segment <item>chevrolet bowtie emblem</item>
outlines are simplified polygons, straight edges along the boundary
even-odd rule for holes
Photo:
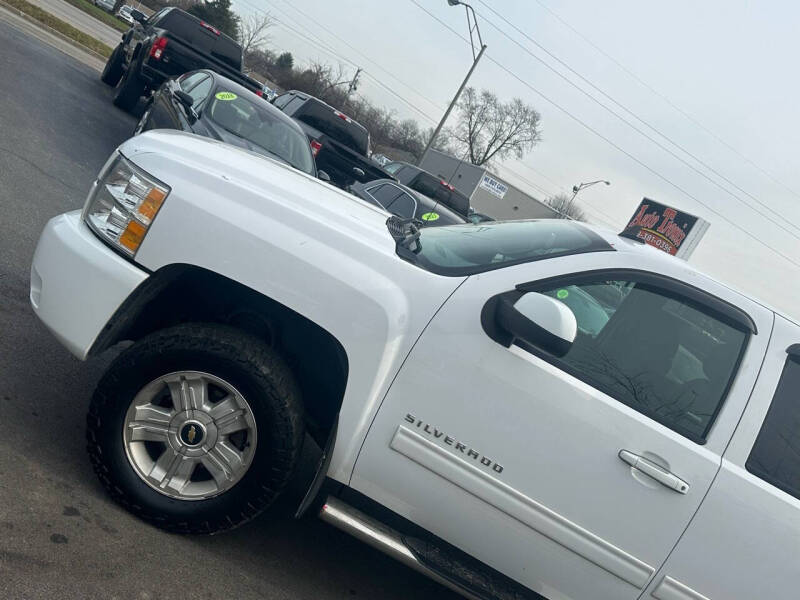
[[[196,436],[196,427],[193,425],[191,425],[187,433],[187,437],[188,441],[191,445],[194,441]]]

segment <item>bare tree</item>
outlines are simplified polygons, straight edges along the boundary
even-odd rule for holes
[[[570,219],[586,221],[585,213],[574,203],[574,197],[567,194],[558,194],[545,200],[545,203],[558,212],[557,218]]]
[[[242,47],[243,54],[246,56],[250,53],[258,49],[270,40],[269,29],[275,25],[274,19],[268,13],[262,14],[252,13],[246,17],[241,18],[239,25],[239,42]]]
[[[477,165],[485,165],[495,159],[503,159],[510,156],[521,158],[541,140],[540,114],[532,107],[523,103],[521,99],[514,99],[507,103],[501,102],[494,93],[484,90],[479,93],[473,88],[466,88],[458,105],[460,119],[452,132],[452,141],[463,149],[471,163]]]

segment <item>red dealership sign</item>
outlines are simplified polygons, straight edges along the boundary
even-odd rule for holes
[[[619,235],[641,241],[658,248],[670,254],[684,258],[688,258],[708,228],[709,223],[698,217],[645,198],[641,202],[629,223]]]

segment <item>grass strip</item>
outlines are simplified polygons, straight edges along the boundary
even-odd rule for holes
[[[71,25],[59,19],[48,12],[24,0],[3,0],[0,3],[8,5],[16,9],[58,32],[73,40],[98,54],[106,57],[110,56],[112,49],[93,37],[77,29]]]
[[[83,11],[110,26],[121,32],[126,32],[130,28],[128,24],[124,23],[116,17],[90,2],[86,0],[64,0],[68,3]]]

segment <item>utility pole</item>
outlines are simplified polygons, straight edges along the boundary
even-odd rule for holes
[[[357,88],[359,77],[362,71],[362,70],[359,66],[353,78],[348,87],[347,96],[349,97]]]
[[[459,0],[448,0],[448,4],[452,6],[464,5],[467,16],[467,19],[473,56],[474,61],[467,74],[444,114],[427,143],[424,150],[419,159],[417,165],[421,164],[444,126],[452,110],[457,103],[463,90],[466,86],[480,59],[484,53],[487,47],[482,41],[474,9],[468,4]],[[476,53],[476,42],[479,49]]]

